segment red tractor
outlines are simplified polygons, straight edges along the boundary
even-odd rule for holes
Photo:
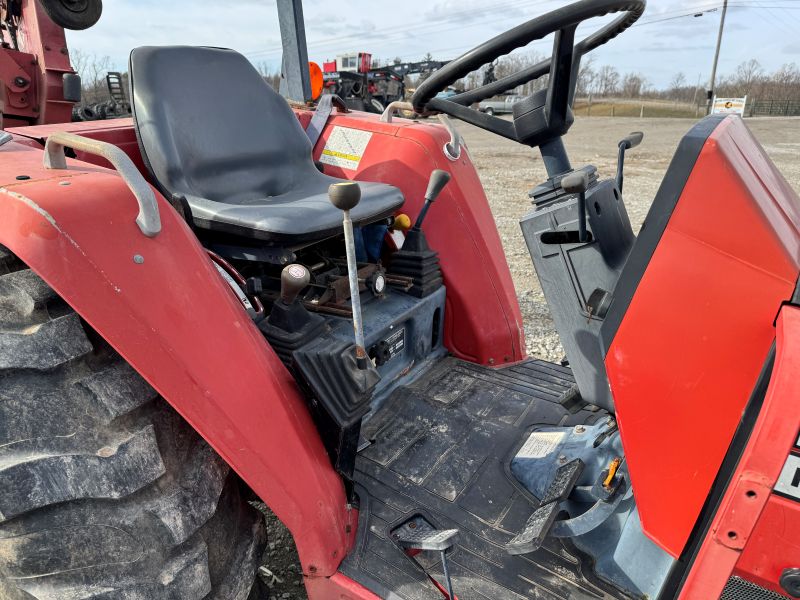
[[[293,108],[266,84],[246,59],[231,49],[147,46],[132,51],[129,68],[133,119],[67,123],[76,90],[62,27],[85,28],[100,16],[98,0],[4,0],[1,74],[4,128],[0,136],[0,591],[2,599],[256,599],[255,575],[265,542],[263,520],[247,501],[260,499],[286,524],[296,543],[310,599],[765,599],[800,596],[800,376],[800,201],[738,117],[711,117],[696,124],[681,142],[639,236],[633,234],[622,197],[622,158],[641,136],[621,141],[619,176],[603,180],[592,165],[573,169],[561,140],[575,120],[571,107],[581,58],[629,28],[645,11],[645,0],[583,0],[523,23],[447,64],[420,84],[411,101],[418,114],[445,113],[540,151],[550,178],[530,192],[531,210],[520,223],[567,354],[563,365],[526,358],[520,311],[497,231],[467,147],[443,126],[330,108],[330,96],[315,107]],[[435,96],[476,68],[553,33],[552,59],[449,99]],[[471,104],[548,74],[548,89],[517,101],[510,121],[474,111]],[[282,0],[287,74],[302,73],[304,48],[299,0]],[[578,42],[574,34],[582,21],[617,12],[598,32]]]

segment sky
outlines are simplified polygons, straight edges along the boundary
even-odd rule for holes
[[[320,62],[345,52],[365,51],[382,60],[400,57],[405,61],[421,60],[428,51],[437,60],[449,60],[504,31],[551,10],[569,4],[561,0],[430,0],[427,4],[379,0],[303,0],[310,60]],[[129,51],[136,46],[179,44],[230,47],[246,55],[255,63],[276,71],[280,65],[281,45],[275,0],[105,0],[103,17],[93,29],[68,33],[69,46],[99,57],[109,56],[114,69],[125,70]],[[676,73],[683,72],[689,84],[708,85],[723,0],[650,0],[639,25],[592,53],[596,65],[612,64],[621,72],[641,72],[655,88],[666,88]],[[732,73],[740,62],[755,58],[770,72],[789,62],[800,62],[800,0],[730,0],[719,68],[720,74]],[[606,22],[609,18],[589,20],[577,31],[581,38]],[[526,49],[548,53],[551,45],[545,40],[530,44]]]

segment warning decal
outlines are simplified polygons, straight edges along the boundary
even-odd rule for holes
[[[320,157],[322,163],[346,169],[354,170],[358,168],[367,146],[372,136],[371,132],[335,126],[328,139]]]
[[[542,458],[552,453],[557,449],[565,435],[565,432],[533,432],[517,454],[515,458]]]
[[[790,454],[775,486],[774,491],[783,496],[800,501],[800,456]]]

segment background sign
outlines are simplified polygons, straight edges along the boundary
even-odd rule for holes
[[[744,116],[745,106],[746,106],[747,96],[743,98],[715,98],[712,110],[712,114],[739,114],[740,116]]]

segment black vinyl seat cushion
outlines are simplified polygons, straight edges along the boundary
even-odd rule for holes
[[[144,160],[160,190],[169,197],[184,196],[191,209],[196,226],[284,245],[311,243],[341,232],[342,213],[328,202],[327,188],[340,180],[323,174],[313,164],[311,144],[289,104],[268,85],[245,57],[229,49],[177,46],[173,47],[140,47],[131,52],[129,70],[134,124]],[[391,215],[404,203],[400,190],[385,184],[360,182],[363,200],[350,214],[355,224],[363,225]]]

